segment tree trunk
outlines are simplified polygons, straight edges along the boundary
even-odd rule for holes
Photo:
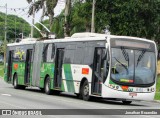
[[[70,35],[70,24],[69,20],[71,8],[71,0],[66,0],[65,7],[65,17],[64,30],[64,35],[65,37],[69,37]]]
[[[86,28],[86,32],[90,32],[90,24],[89,23],[85,25],[87,26],[84,28]]]
[[[50,27],[49,25],[50,32],[52,30],[53,20],[54,14],[50,14],[49,17],[49,21]]]
[[[49,22],[50,26],[48,27],[50,27],[50,31],[51,31],[53,22],[54,13],[54,9],[56,6],[58,2],[58,0],[46,0],[46,7],[49,17]]]

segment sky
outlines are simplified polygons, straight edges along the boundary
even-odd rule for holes
[[[6,11],[5,7],[1,7],[4,6],[5,6],[6,2],[7,4],[7,13],[10,14],[16,15],[23,18],[24,19],[28,22],[31,23],[32,21],[32,17],[28,17],[27,13],[28,11],[29,5],[26,0],[0,0],[0,11],[4,13],[6,12]],[[55,16],[56,16],[61,13],[62,9],[63,10],[65,6],[65,0],[59,0],[59,1],[55,9],[54,8]],[[39,21],[40,17],[41,17],[42,11],[38,11],[40,12],[36,13],[35,18],[35,22]],[[46,16],[45,19],[47,18]],[[25,10],[22,10],[23,9]]]

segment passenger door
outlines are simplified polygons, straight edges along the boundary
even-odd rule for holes
[[[27,49],[26,58],[25,71],[25,84],[29,84],[30,83],[31,71],[31,67],[32,55],[32,51],[30,48],[28,51]]]
[[[64,54],[64,49],[60,48],[58,49],[57,50],[56,54],[55,67],[55,71],[54,82],[54,86],[56,89],[60,89],[62,80],[62,69]]]
[[[13,60],[13,52],[15,51],[9,51],[8,60],[7,74],[7,81],[11,81],[12,76],[12,72]]]
[[[101,95],[102,85],[104,77],[103,79],[103,77],[104,73],[103,75],[104,70],[103,72],[105,61],[105,57],[106,59],[105,54],[105,48],[97,47],[99,48],[95,48],[94,58],[93,67],[93,71],[92,86],[92,94]]]

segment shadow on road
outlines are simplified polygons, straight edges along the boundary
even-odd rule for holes
[[[100,98],[95,98],[93,97],[91,101],[87,101],[90,102],[92,102],[104,104],[118,105],[125,106],[140,106],[149,107],[147,105],[137,104],[140,103],[139,101],[136,105],[133,101],[133,103],[129,105],[124,105],[121,101],[111,100],[104,99]],[[50,96],[58,96],[74,99],[75,99],[79,100],[77,99],[82,100],[78,98],[75,94],[71,93],[62,92],[62,93],[59,94],[61,95],[54,95],[54,94]],[[45,94],[44,91],[43,91],[36,87],[28,87],[23,91],[28,91],[37,93],[41,93]],[[7,87],[13,89],[15,88],[12,87]],[[19,90],[21,90],[20,88]]]
[[[127,105],[123,104],[121,101],[111,100],[104,99],[100,98],[92,98],[91,101],[88,102],[93,102],[105,104],[117,105],[130,106],[142,106],[147,107],[147,105],[143,105],[137,104],[131,103],[133,104]],[[66,94],[61,94],[61,96],[75,99],[78,99],[76,95],[72,95],[68,94],[70,95]]]

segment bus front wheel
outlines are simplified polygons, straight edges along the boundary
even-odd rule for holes
[[[88,81],[85,81],[83,84],[81,91],[81,95],[83,100],[87,101],[90,100],[89,91],[89,86]]]
[[[48,76],[45,81],[45,93],[49,95],[53,94],[53,92],[50,88],[51,84],[50,86],[50,78]]]
[[[132,103],[132,101],[122,101],[123,104],[128,105]]]

